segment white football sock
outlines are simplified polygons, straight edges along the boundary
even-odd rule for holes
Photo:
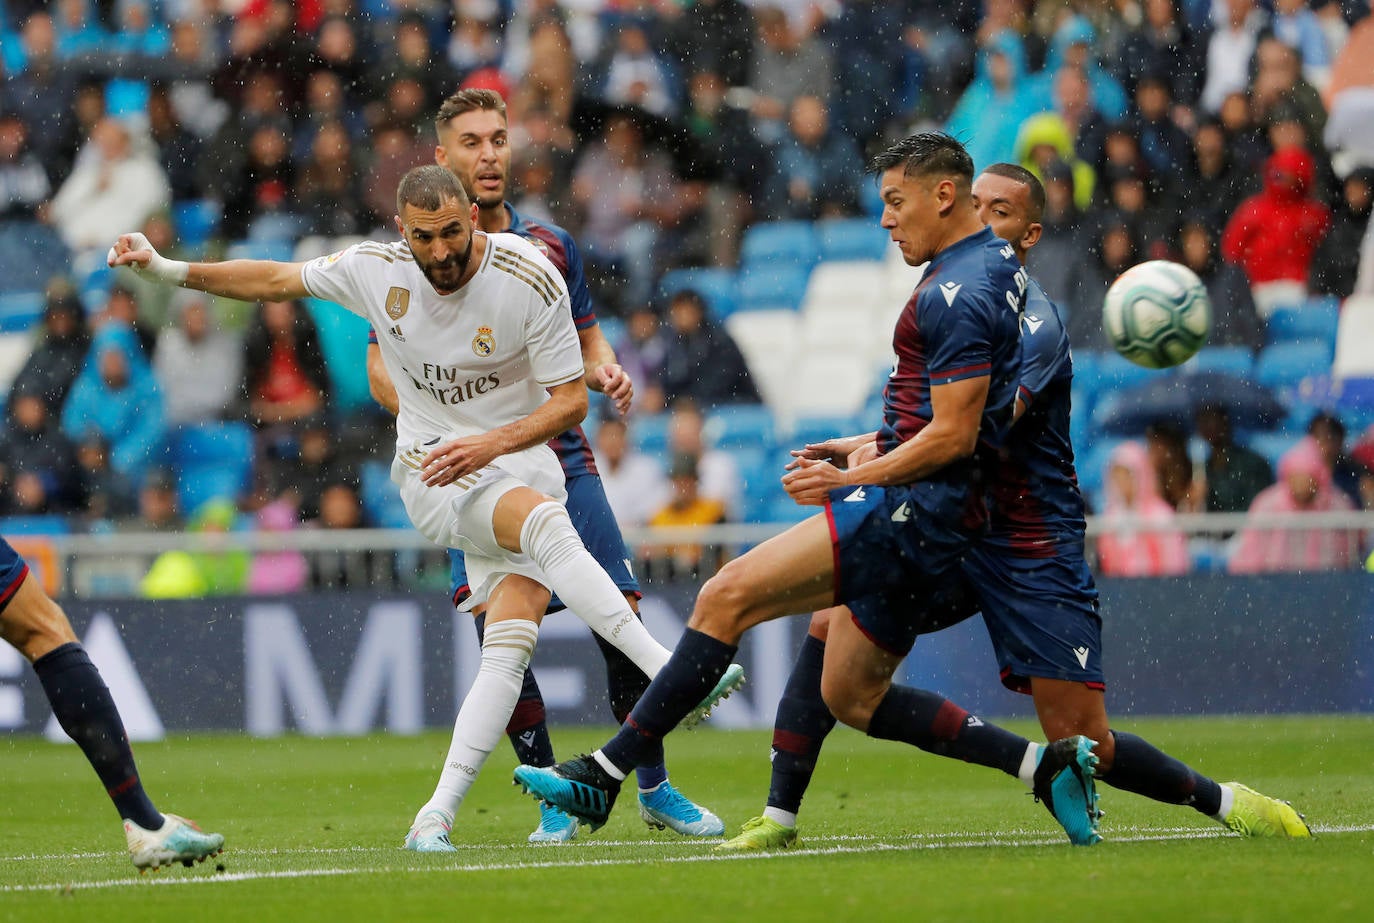
[[[538,637],[538,625],[532,621],[514,619],[486,624],[479,671],[463,701],[456,719],[450,747],[434,794],[417,815],[437,809],[452,818],[488,756],[501,739],[519,697],[525,670],[528,665]]]
[[[766,806],[762,816],[788,828],[795,828],[797,824],[797,814],[794,812],[790,812],[771,806]]]
[[[1221,793],[1220,803],[1218,812],[1213,817],[1218,821],[1224,823],[1229,816],[1234,805],[1235,792],[1229,785],[1223,784],[1219,786]]]
[[[1030,788],[1034,789],[1034,774],[1038,765],[1041,746],[1034,742],[1029,742],[1016,776]]]
[[[565,508],[559,503],[548,501],[537,506],[530,512],[522,527],[520,537],[521,548],[544,572],[552,590],[568,608],[594,631],[621,651],[649,677],[655,677],[672,653],[654,639],[629,607],[622,592],[587,550],[574,529]]]

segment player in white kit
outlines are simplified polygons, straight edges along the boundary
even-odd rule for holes
[[[584,418],[588,403],[583,363],[561,275],[534,246],[514,234],[487,234],[475,229],[477,209],[449,169],[432,164],[408,172],[397,189],[397,223],[402,243],[364,242],[306,263],[247,260],[189,264],[160,257],[142,234],[123,234],[109,253],[109,261],[166,282],[242,300],[286,300],[310,296],[330,300],[367,319],[378,332],[382,356],[399,396],[396,452],[391,471],[413,525],[432,542],[464,550],[474,597],[489,601],[481,666],[455,721],[453,738],[435,793],[417,815],[404,844],[419,851],[452,851],[448,835],[459,803],[503,732],[517,698],[552,590],[597,633],[620,649],[648,675],[654,676],[670,656],[634,616],[619,590],[582,545],[563,506],[563,473],[547,441]],[[699,708],[707,709],[742,681],[736,672],[714,690]]]

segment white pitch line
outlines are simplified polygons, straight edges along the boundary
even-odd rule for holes
[[[413,867],[333,868],[219,873],[205,876],[149,879],[127,878],[0,886],[0,894],[87,890],[150,886],[184,886],[282,879],[422,873],[472,873],[571,868],[602,868],[684,863],[786,859],[851,854],[996,847],[1030,847],[1063,845],[1061,835],[1024,835],[1024,830],[1009,834],[922,834],[892,842],[873,838],[837,836],[808,838],[808,842],[833,842],[837,845],[772,852],[719,854],[713,852],[674,857],[645,856],[554,861],[480,863]],[[1143,829],[1139,833],[1113,836],[1109,842],[1118,843],[1213,839],[1229,836],[1225,831],[1190,828]],[[248,856],[266,856],[282,852],[317,853],[376,852],[381,850],[369,846],[345,849],[248,852]],[[1374,832],[1374,825],[1335,825],[1314,828],[1315,833],[1347,833]],[[649,841],[614,842],[614,845],[637,846],[656,845]]]

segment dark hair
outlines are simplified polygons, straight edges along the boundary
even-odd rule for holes
[[[435,119],[436,134],[441,133],[445,126],[453,119],[468,112],[480,110],[497,112],[504,119],[508,118],[506,103],[502,96],[493,90],[482,88],[466,88],[457,91],[445,99],[439,109]]]
[[[673,293],[668,300],[670,306],[679,302],[692,304],[705,314],[708,309],[706,301],[702,294],[695,289],[687,288],[683,288]]]
[[[887,171],[900,166],[904,168],[904,177],[930,177],[934,176],[952,178],[966,190],[974,177],[973,161],[962,143],[951,135],[936,131],[925,131],[912,134],[892,144],[870,161],[866,172],[879,177]]]
[[[1046,204],[1046,195],[1043,183],[1032,173],[1020,165],[1004,162],[998,162],[985,167],[982,172],[1007,178],[1019,183],[1027,188],[1030,200],[1031,210],[1030,219],[1034,222],[1039,222],[1042,218]]]
[[[1327,411],[1320,411],[1310,420],[1307,429],[1309,435],[1315,436],[1321,427],[1327,427],[1343,442],[1347,433],[1344,423],[1339,417]]]
[[[399,182],[396,196],[397,214],[403,213],[406,204],[429,211],[437,210],[447,200],[454,199],[465,209],[470,203],[469,198],[458,179],[448,168],[432,164],[410,169]]]

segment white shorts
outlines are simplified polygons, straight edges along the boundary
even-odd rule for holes
[[[561,503],[566,499],[563,471],[554,453],[545,444],[501,457],[488,466],[449,485],[430,488],[421,479],[420,462],[437,441],[423,442],[418,440],[407,446],[398,446],[391,468],[391,478],[398,486],[408,517],[423,536],[441,547],[463,550],[473,599],[485,600],[496,583],[507,574],[519,574],[549,586],[543,571],[525,554],[511,552],[500,546],[494,534],[493,520],[496,503],[510,490],[527,485]]]

